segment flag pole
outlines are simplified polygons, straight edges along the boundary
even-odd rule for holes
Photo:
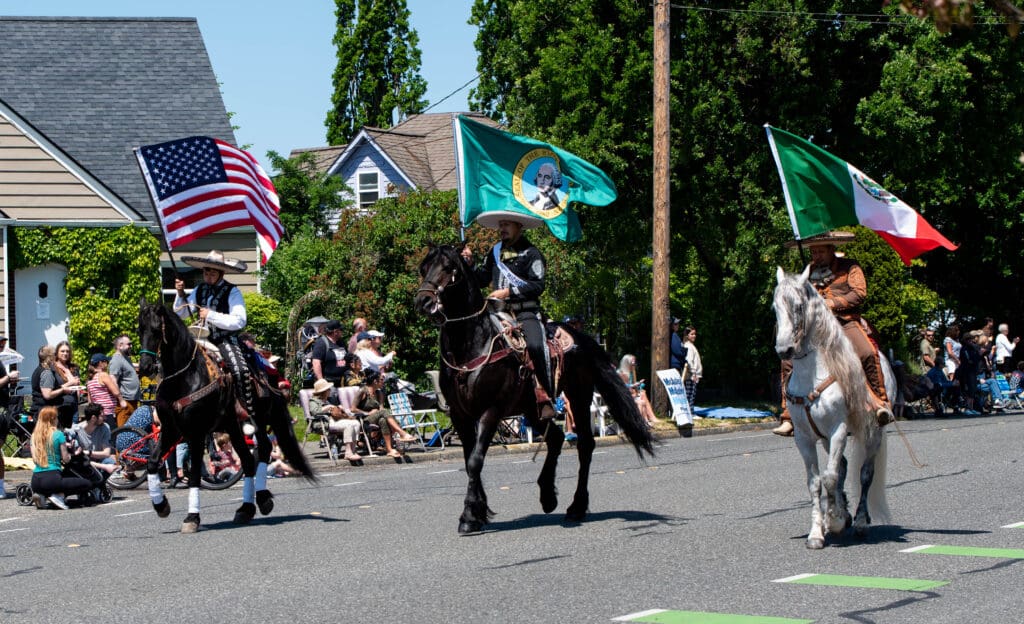
[[[464,217],[464,196],[462,183],[464,173],[462,167],[460,156],[460,148],[461,138],[459,130],[457,117],[458,113],[451,113],[451,117],[453,137],[453,146],[454,154],[459,216],[460,224],[460,241],[464,243],[466,239]]]
[[[147,194],[149,196],[153,210],[161,230],[163,247],[169,258],[175,278],[180,280],[180,274],[172,251],[167,240],[167,235],[165,226],[163,222],[161,212],[153,195],[153,189],[152,180],[148,171],[144,165],[142,156],[139,152],[139,148],[133,148],[133,152],[136,156],[136,161],[143,176],[146,182]]]

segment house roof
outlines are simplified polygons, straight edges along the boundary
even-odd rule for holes
[[[339,146],[328,146],[322,147],[300,148],[293,149],[289,154],[289,158],[295,158],[307,152],[312,153],[316,170],[320,172],[326,172],[342,152],[344,152],[347,146],[343,145]]]
[[[235,144],[234,136],[196,19],[192,18],[0,17],[0,97],[45,137],[138,212],[155,223],[155,215],[132,148],[193,135],[211,136]]]
[[[411,116],[391,129],[365,127],[349,146],[318,148],[325,150],[338,149],[337,157],[333,163],[329,163],[329,171],[338,171],[342,166],[347,155],[354,153],[357,142],[370,141],[396,166],[405,177],[421,190],[453,190],[457,187],[453,134],[453,120],[456,115],[463,115],[495,127],[500,125],[481,113],[428,113]]]

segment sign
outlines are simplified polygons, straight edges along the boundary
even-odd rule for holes
[[[693,414],[688,402],[682,378],[678,370],[674,369],[658,370],[656,373],[658,377],[662,382],[668,395],[672,408],[675,420],[678,427],[693,425]]]

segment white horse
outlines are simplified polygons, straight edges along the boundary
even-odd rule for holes
[[[848,436],[852,439],[849,468],[860,475],[859,483],[850,484],[850,499],[858,501],[853,527],[857,536],[864,536],[873,518],[876,522],[890,519],[886,498],[886,436],[877,423],[862,366],[839,323],[808,279],[810,266],[800,274],[787,274],[779,267],[773,305],[777,320],[776,350],[780,358],[792,360],[793,372],[785,389],[788,406],[794,427],[795,440],[805,464],[812,505],[812,523],[806,544],[809,549],[824,548],[826,523],[828,532],[838,534],[851,525],[851,519],[844,491],[848,463],[844,453]],[[895,397],[895,378],[885,356],[880,354],[887,394]],[[827,458],[826,469],[819,474],[817,440],[822,442]]]

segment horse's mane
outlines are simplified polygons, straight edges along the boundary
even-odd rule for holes
[[[792,308],[794,302],[803,304],[805,329],[804,343],[807,348],[815,350],[821,355],[826,369],[842,390],[851,423],[851,431],[859,431],[867,409],[870,404],[866,379],[861,363],[854,352],[852,344],[845,337],[842,327],[821,296],[803,276],[787,274],[779,284],[780,291],[788,307]]]
[[[153,315],[162,322],[164,335],[168,344],[176,348],[181,348],[184,353],[191,354],[193,350],[195,341],[180,317],[162,303],[149,303],[142,307],[144,313]]]

